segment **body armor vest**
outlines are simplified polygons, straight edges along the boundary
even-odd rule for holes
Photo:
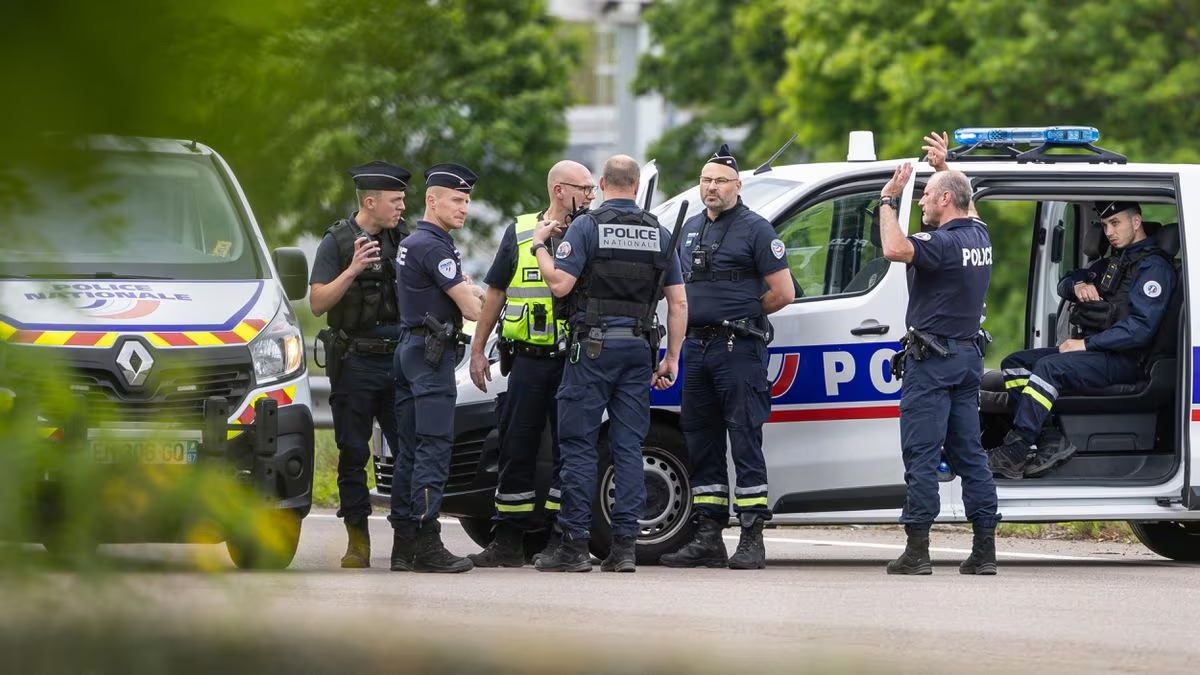
[[[1070,312],[1070,322],[1082,330],[1084,336],[1090,336],[1103,331],[1127,317],[1130,312],[1132,286],[1136,278],[1136,270],[1142,260],[1151,255],[1158,255],[1171,262],[1171,258],[1157,246],[1150,246],[1129,255],[1122,255],[1110,261],[1103,276],[1097,284],[1102,300],[1084,303],[1075,303]]]
[[[350,285],[343,296],[328,313],[328,323],[331,328],[343,330],[350,334],[367,331],[379,325],[396,323],[399,318],[396,284],[395,261],[398,251],[398,244],[402,236],[398,230],[383,229],[376,237],[380,243],[379,255],[380,262],[363,270]],[[326,234],[332,234],[337,245],[340,266],[342,270],[348,269],[354,253],[354,242],[361,232],[349,219],[341,219],[326,230]]]
[[[588,214],[596,220],[598,231],[598,242],[596,258],[579,281],[574,298],[574,308],[585,313],[585,324],[589,327],[601,326],[603,316],[618,316],[636,318],[640,330],[650,330],[645,322],[653,313],[662,294],[657,285],[658,273],[668,265],[669,259],[661,253],[661,231],[657,219],[649,212],[622,212],[612,208],[601,208]]]

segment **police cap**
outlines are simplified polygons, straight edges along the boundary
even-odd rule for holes
[[[1116,214],[1131,210],[1135,211],[1139,216],[1142,212],[1139,204],[1135,202],[1111,201],[1102,201],[1095,204],[1096,211],[1101,219],[1107,218]]]
[[[368,163],[350,168],[348,172],[353,178],[356,189],[366,190],[405,191],[412,173],[403,168],[383,161],[373,161]]]
[[[465,166],[453,163],[441,163],[430,167],[425,171],[426,187],[438,186],[445,187],[469,194],[473,188],[478,176]]]
[[[736,172],[739,168],[736,160],[726,143],[721,146],[706,163],[715,163],[730,167]]]

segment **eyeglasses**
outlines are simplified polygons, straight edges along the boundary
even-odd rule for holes
[[[572,187],[580,190],[585,193],[593,192],[597,189],[597,185],[591,184],[583,185],[565,182],[560,182],[559,185],[563,185]]]
[[[719,178],[701,177],[699,181],[700,185],[705,186],[711,184],[715,184],[718,188],[723,187],[731,183],[736,182],[737,179],[731,179],[723,177]]]

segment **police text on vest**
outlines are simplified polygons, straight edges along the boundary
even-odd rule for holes
[[[613,224],[599,224],[600,248],[659,252],[659,228]]]

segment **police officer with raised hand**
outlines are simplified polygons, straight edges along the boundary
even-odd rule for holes
[[[963,501],[975,534],[970,556],[960,565],[960,574],[996,574],[994,529],[999,520],[995,484],[982,448],[978,404],[982,362],[979,327],[992,267],[991,242],[985,223],[967,214],[973,193],[968,178],[959,171],[939,171],[931,177],[920,200],[923,222],[938,229],[905,236],[899,227],[898,212],[901,192],[912,176],[913,166],[904,162],[882,190],[879,209],[884,256],[891,261],[905,262],[915,268],[906,319],[909,329],[903,340],[903,362],[900,413],[901,438],[907,493],[900,520],[905,525],[907,544],[902,556],[886,565],[888,574],[932,574],[929,546],[929,531],[940,510],[937,469],[943,447],[950,465],[962,479]]]
[[[1014,424],[1001,445],[987,451],[994,473],[1010,479],[1042,476],[1070,458],[1077,450],[1069,440],[1040,432],[1061,391],[1090,389],[1137,381],[1167,310],[1177,280],[1172,258],[1147,237],[1138,203],[1107,200],[1094,205],[1114,254],[1064,276],[1058,287],[1059,296],[1075,303],[1069,316],[1079,336],[1064,341],[1057,347],[1023,350],[1005,357],[1001,364],[1007,392],[1015,404]]]
[[[355,185],[360,209],[329,227],[318,247],[310,279],[310,306],[315,317],[327,313],[328,328],[318,334],[325,346],[326,369],[331,385],[330,401],[338,450],[339,517],[344,519],[349,542],[340,566],[347,568],[370,567],[370,543],[368,518],[372,510],[365,476],[373,418],[378,421],[391,450],[397,449],[392,360],[400,331],[394,260],[401,240],[407,233],[403,226],[404,198],[411,172],[380,160],[349,169]]]
[[[478,320],[481,308],[480,294],[463,276],[460,256],[449,233],[464,227],[476,175],[464,166],[448,163],[431,166],[426,172],[425,214],[413,234],[402,240],[397,261],[399,298],[401,305],[400,348],[395,352],[396,418],[399,430],[399,447],[395,461],[389,519],[395,532],[390,566],[393,571],[442,572],[466,572],[474,566],[469,559],[450,554],[441,541],[438,517],[452,452],[456,390],[454,371],[469,338],[461,332],[463,319]]]
[[[783,242],[777,238],[770,223],[741,203],[738,166],[727,145],[723,145],[701,169],[700,187],[706,210],[685,223],[681,259],[688,301],[688,325],[683,358],[685,371],[680,422],[689,449],[693,506],[697,527],[694,539],[676,552],[661,557],[661,564],[671,567],[729,567],[737,569],[760,569],[766,566],[762,530],[771,513],[768,503],[768,481],[762,447],[762,428],[770,412],[770,389],[766,373],[771,326],[766,317],[794,301],[794,287]],[[728,433],[736,473],[733,506],[741,525],[741,537],[735,554],[729,559],[721,534],[729,519],[730,501],[726,455]]]
[[[676,378],[681,345],[687,322],[687,302],[676,252],[671,248],[670,233],[634,202],[640,177],[637,163],[626,155],[616,155],[606,160],[600,184],[606,200],[600,207],[576,219],[551,255],[546,242],[564,227],[559,221],[545,221],[535,230],[532,247],[543,278],[556,297],[571,296],[572,338],[559,391],[559,438],[562,456],[561,480],[563,499],[558,525],[563,537],[560,546],[534,563],[539,572],[589,572],[591,568],[588,546],[597,469],[597,439],[606,407],[609,414],[608,440],[615,477],[615,501],[612,511],[613,546],[601,566],[602,571],[636,572],[635,544],[645,500],[642,445],[650,425],[650,386],[665,390]],[[668,302],[668,346],[664,358],[655,366],[661,333],[654,317],[658,302],[664,292]]]
[[[548,527],[552,533],[546,553],[558,546],[553,523],[561,503],[556,394],[561,380],[567,347],[568,325],[540,272],[531,245],[535,229],[541,221],[567,222],[574,212],[592,202],[594,189],[590,170],[575,161],[563,160],[553,166],[547,176],[549,205],[544,212],[520,215],[506,229],[485,280],[487,287],[481,316],[477,324],[471,349],[470,376],[477,387],[485,392],[492,373],[485,351],[488,338],[501,318],[501,372],[508,376],[506,393],[499,394],[499,479],[495,497],[495,538],[481,553],[468,555],[477,567],[521,567],[525,564],[524,533]],[[535,519],[537,458],[547,420],[550,427],[555,470],[552,485],[544,505],[544,523]],[[559,243],[552,238],[548,244],[552,249]]]

